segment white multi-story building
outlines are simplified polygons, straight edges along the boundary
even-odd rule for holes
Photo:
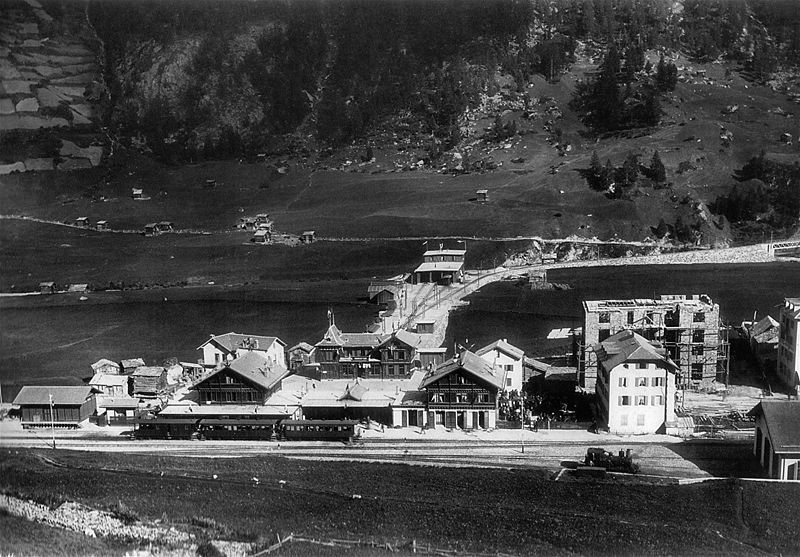
[[[666,354],[664,350],[633,331],[621,331],[594,346],[599,362],[596,386],[596,397],[599,410],[598,425],[605,427],[613,434],[646,434],[663,432],[667,425],[675,422],[675,378],[678,367]]]
[[[780,317],[780,332],[778,350],[777,372],[779,377],[788,387],[795,388],[800,382],[800,298],[786,298]]]
[[[238,334],[231,332],[220,335],[211,335],[210,339],[197,348],[203,352],[202,362],[205,367],[212,368],[227,364],[250,351],[259,353],[268,361],[270,368],[274,365],[286,367],[285,349],[287,345],[277,337]]]
[[[523,368],[524,352],[515,346],[507,342],[507,339],[500,339],[476,351],[476,354],[490,364],[498,371],[504,372],[505,376],[505,382],[503,390],[521,392],[523,384]]]

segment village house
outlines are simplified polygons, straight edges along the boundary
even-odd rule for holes
[[[159,235],[161,232],[158,226],[158,224],[154,223],[149,223],[144,226],[144,235],[150,237]]]
[[[282,367],[286,367],[285,343],[277,337],[241,334],[233,332],[220,335],[210,335],[209,339],[196,349],[202,351],[202,358],[200,362],[207,367],[215,367],[232,361],[248,352],[256,352],[260,353],[273,364],[278,364]]]
[[[126,396],[119,397],[97,396],[97,403],[98,425],[126,425],[132,423],[137,416],[140,406],[139,399]]]
[[[143,200],[147,199],[144,194],[143,189],[139,188],[132,188],[132,198],[135,200]]]
[[[131,374],[133,395],[137,397],[157,397],[165,395],[168,387],[167,380],[167,372],[165,368],[160,366],[140,366]]]
[[[464,261],[466,250],[458,249],[440,249],[438,250],[428,250],[423,255],[423,263],[417,267],[411,276],[412,284],[425,283],[436,283],[444,285],[448,285],[457,282],[462,284],[464,277]]]
[[[368,294],[370,303],[374,303],[383,308],[388,308],[392,303],[396,306],[403,302],[405,290],[405,283],[401,280],[372,280],[368,288]]]
[[[101,220],[96,222],[96,229],[99,231],[105,231],[109,230],[109,225],[107,221],[105,220]]]
[[[310,244],[314,242],[316,238],[314,230],[309,230],[303,232],[298,240],[303,244]]]
[[[480,189],[482,190],[477,190],[476,194],[477,196],[477,201],[482,203],[488,201],[488,190],[486,189]]]
[[[39,426],[77,427],[85,423],[96,410],[95,388],[89,386],[23,386],[11,405],[20,407],[21,415],[21,423],[24,428]]]
[[[199,379],[190,389],[198,391],[201,403],[236,404],[264,404],[271,395],[280,389],[282,380],[290,373],[285,367],[283,361],[277,361],[265,352],[259,351],[246,350],[241,355]]]
[[[315,347],[305,342],[300,342],[289,349],[287,353],[289,370],[294,372],[302,367],[313,363],[313,356]]]
[[[260,244],[266,244],[270,243],[271,239],[271,234],[269,230],[261,229],[257,229],[251,239],[252,242]]]
[[[773,372],[777,369],[778,352],[778,348],[780,333],[780,324],[774,319],[768,315],[756,323],[752,323],[744,328],[749,339],[751,351],[756,359],[765,371]]]
[[[140,367],[145,366],[145,361],[141,358],[135,358],[131,359],[123,359],[120,363],[120,367],[122,374],[129,375],[133,373],[137,369]]]
[[[254,231],[257,229],[258,225],[257,221],[255,217],[243,217],[239,219],[238,228],[243,230]]]
[[[800,427],[800,403],[796,401],[780,400],[762,400],[747,414],[755,418],[754,455],[758,458],[761,465],[766,471],[768,477],[781,480],[800,480]]]
[[[88,227],[89,225],[89,221],[88,217],[78,217],[75,222],[75,226],[82,227]]]
[[[780,314],[780,332],[778,348],[777,369],[779,379],[790,388],[796,388],[800,383],[800,298],[786,298]]]
[[[429,427],[442,425],[448,428],[474,429],[476,428],[489,429],[495,428],[498,408],[498,394],[506,384],[505,371],[496,369],[481,357],[469,351],[464,351],[426,374],[420,385],[426,392],[427,423]]]
[[[666,354],[664,349],[632,331],[623,330],[597,344],[594,348],[600,368],[596,384],[596,400],[598,408],[598,425],[606,427],[611,434],[643,434],[662,433],[676,421],[675,410],[675,376],[678,368]]]
[[[96,373],[89,382],[89,385],[96,389],[99,394],[111,397],[121,397],[129,395],[129,383],[130,377],[125,375],[113,374]]]
[[[507,339],[500,339],[476,351],[475,353],[489,363],[497,370],[501,369],[505,372],[506,380],[503,390],[508,391],[513,391],[522,392],[523,382],[523,370],[524,352],[515,346],[508,343]]]
[[[656,299],[641,299],[584,301],[584,326],[582,331],[581,350],[577,380],[579,384],[589,390],[594,390],[599,364],[593,349],[598,343],[623,330],[632,330],[649,340],[656,341],[666,348],[668,357],[679,367],[676,379],[679,388],[698,387],[710,384],[724,374],[728,353],[727,330],[720,325],[719,308],[708,296],[663,295]]]
[[[205,367],[201,364],[190,362],[179,362],[179,364],[182,369],[182,376],[185,381],[193,382],[200,378],[205,372]]]
[[[156,224],[159,233],[172,232],[174,231],[174,227],[172,222],[167,221],[163,221]]]
[[[388,337],[379,348],[381,364],[381,374],[383,378],[394,378],[410,376],[412,372],[420,366],[418,358],[418,350],[424,346],[423,339],[417,334],[401,329]]]

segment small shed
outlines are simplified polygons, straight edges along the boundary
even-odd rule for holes
[[[53,425],[63,427],[77,427],[88,419],[96,410],[96,392],[94,388],[89,386],[24,386],[20,391],[12,404],[20,407],[21,415],[21,423],[23,427],[49,426]]]
[[[144,228],[144,236],[155,236],[160,234],[160,231],[156,223],[147,223]]]
[[[99,231],[104,231],[109,230],[109,226],[107,221],[105,220],[101,220],[96,222],[96,229]]]
[[[314,242],[316,238],[315,237],[315,230],[307,230],[309,231],[304,231],[300,237],[300,242],[304,244],[310,244]]]
[[[257,223],[258,224],[267,223],[271,223],[271,218],[270,220],[269,214],[263,213],[256,215],[255,219]]]
[[[270,232],[272,231],[273,225],[272,221],[265,221],[267,222],[262,222],[257,225],[258,230],[266,230]]]
[[[256,243],[265,244],[269,242],[271,235],[269,231],[262,229],[258,229],[255,233],[251,240]]]
[[[142,188],[132,188],[132,198],[135,200],[144,200],[145,196]]]
[[[171,232],[174,230],[173,223],[168,221],[163,221],[156,224],[157,228],[159,232]]]
[[[240,229],[249,230],[255,230],[257,227],[257,222],[256,218],[252,217],[244,217],[240,218],[239,227]]]
[[[88,291],[88,284],[84,283],[80,283],[76,284],[70,284],[67,290],[68,292],[79,293],[84,293]]]
[[[139,366],[131,375],[133,382],[133,394],[136,396],[150,396],[154,397],[165,393],[167,389],[167,372],[165,368],[160,366]]]
[[[419,334],[433,334],[435,326],[435,320],[419,320],[416,325],[416,332]]]
[[[121,367],[119,363],[110,360],[105,358],[101,358],[96,362],[90,365],[92,369],[95,374],[99,373],[102,374],[114,374],[118,375],[121,374]]]
[[[484,202],[488,201],[488,190],[486,189],[481,189],[476,192],[478,202]]]
[[[208,189],[212,189],[216,187],[217,183],[215,179],[206,179],[204,185],[204,187]]]
[[[89,225],[89,221],[88,217],[80,217],[76,219],[75,224],[76,226],[83,227],[88,227]]]
[[[39,289],[41,294],[55,294],[56,290],[54,282],[41,282],[39,285]]]

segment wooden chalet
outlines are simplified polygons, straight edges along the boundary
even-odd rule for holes
[[[323,339],[315,345],[315,362],[320,364],[322,378],[331,379],[365,377],[380,378],[382,372],[381,359],[379,348],[388,337],[377,333],[342,333],[335,324],[331,323]]]
[[[145,200],[146,198],[145,196],[142,188],[132,188],[132,198],[135,200]]]
[[[158,231],[162,233],[166,232],[170,232],[174,231],[174,227],[172,222],[167,221],[163,221],[156,224]]]
[[[55,282],[41,282],[39,285],[39,290],[41,294],[55,294],[56,292]]]
[[[309,244],[313,243],[316,239],[314,230],[307,230],[309,231],[304,231],[301,235],[299,239],[301,243],[305,244]]]
[[[404,290],[404,282],[401,280],[373,280],[368,287],[368,291],[369,301],[380,306],[386,307],[393,302],[398,303],[402,298]]]
[[[215,370],[198,380],[191,388],[199,392],[201,403],[240,404],[264,404],[271,395],[280,389],[282,380],[290,373],[282,364],[272,361],[259,352],[249,351],[228,364]]]
[[[110,360],[105,358],[101,358],[101,359],[91,365],[92,370],[95,374],[99,373],[104,374],[116,374],[118,375],[122,373],[121,364]],[[142,361],[142,366],[144,363]]]
[[[125,375],[113,374],[96,373],[89,382],[89,385],[104,395],[112,397],[127,397],[129,393],[129,385],[130,377]]]
[[[155,236],[161,234],[157,223],[149,223],[144,226],[144,235],[149,237],[150,236]]]
[[[383,377],[392,379],[410,376],[414,370],[421,366],[416,352],[423,344],[422,338],[417,334],[400,329],[391,335],[379,348]]]
[[[80,217],[76,219],[75,224],[76,226],[81,227],[89,227],[90,223],[88,217]]]
[[[315,347],[305,342],[300,342],[288,350],[288,356],[289,368],[291,371],[295,371],[301,367],[313,363],[313,356],[315,349]]]
[[[24,386],[20,391],[12,404],[20,407],[21,415],[21,423],[24,428],[42,426],[76,427],[87,421],[96,410],[96,390],[89,386]]]
[[[107,221],[105,220],[101,220],[96,222],[96,229],[99,231],[105,231],[109,230],[109,225]]]
[[[263,229],[257,229],[251,239],[252,242],[260,244],[268,244],[271,239],[271,234],[269,230]]]
[[[166,393],[168,387],[167,382],[167,372],[165,368],[160,366],[140,366],[131,374],[133,386],[133,392],[134,396],[149,397],[154,397],[162,395]]]
[[[484,202],[488,201],[488,190],[486,189],[481,189],[476,192],[478,202]]]
[[[498,407],[498,394],[505,386],[505,372],[494,367],[479,356],[469,351],[464,351],[431,371],[425,376],[420,385],[427,392],[427,422],[429,426],[442,425],[448,428],[459,428],[466,429],[495,427]]]

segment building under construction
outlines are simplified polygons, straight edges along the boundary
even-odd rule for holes
[[[599,365],[593,346],[621,330],[632,330],[649,340],[661,343],[666,348],[668,356],[680,367],[675,385],[680,389],[703,387],[715,380],[727,380],[729,354],[728,329],[720,322],[719,307],[707,296],[662,295],[657,299],[641,299],[584,301],[584,323],[581,340],[578,379],[580,385],[590,390],[594,389]]]

